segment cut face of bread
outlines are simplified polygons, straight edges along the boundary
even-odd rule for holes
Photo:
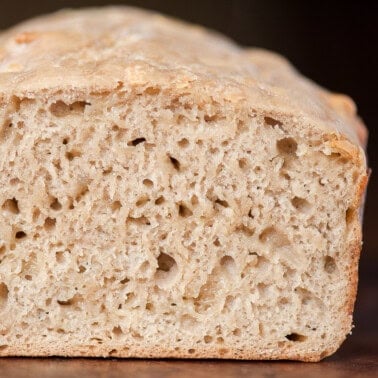
[[[361,237],[358,211],[366,180],[366,159],[357,139],[364,129],[358,122],[352,103],[344,97],[332,95],[301,78],[283,59],[266,52],[245,50],[207,32],[150,14],[126,8],[71,11],[32,21],[4,34],[0,79],[1,97],[0,162],[0,355],[49,356],[190,357],[214,358],[318,360],[334,352],[351,329]],[[75,21],[70,32],[63,31]]]

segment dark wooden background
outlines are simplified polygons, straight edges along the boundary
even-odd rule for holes
[[[274,50],[288,57],[300,71],[318,83],[334,91],[348,94],[356,101],[360,114],[370,130],[369,149],[369,164],[373,171],[369,185],[365,214],[364,231],[364,246],[360,267],[360,285],[355,314],[356,327],[354,334],[339,353],[339,361],[351,351],[365,357],[375,348],[372,358],[377,369],[378,308],[378,215],[378,132],[376,127],[378,116],[378,1],[341,1],[309,2],[301,0],[282,1],[278,0],[217,0],[181,1],[171,0],[119,1],[45,0],[23,1],[0,1],[0,29],[6,28],[24,19],[65,7],[93,6],[119,3],[139,6],[156,10],[221,31],[243,45],[256,46]],[[172,374],[179,373],[180,369],[163,365],[148,365],[164,367],[161,373]],[[275,376],[278,370],[274,369],[258,368],[267,376]],[[25,372],[34,365],[26,363]],[[327,375],[326,371],[322,372],[318,370],[316,374]],[[11,368],[15,364],[10,361],[7,366]],[[338,376],[345,376],[336,369]],[[145,376],[149,376],[145,366]],[[2,369],[0,364],[0,378]],[[313,376],[308,372],[301,372]]]

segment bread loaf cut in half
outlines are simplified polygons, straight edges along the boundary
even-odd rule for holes
[[[299,75],[283,57],[262,50],[245,49],[210,31],[125,6],[60,12],[30,21],[0,34],[0,355],[5,356],[90,356],[318,360],[333,353],[351,330],[361,239],[359,211],[366,181],[365,130],[349,97],[329,93]]]

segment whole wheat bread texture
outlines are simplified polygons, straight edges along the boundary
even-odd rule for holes
[[[361,240],[359,210],[367,178],[364,146],[366,134],[350,98],[327,92],[299,75],[284,58],[266,51],[242,48],[214,33],[152,13],[124,7],[59,12],[30,21],[1,34],[0,41],[0,283],[0,354],[4,356],[95,356],[319,360],[335,352],[351,329]]]

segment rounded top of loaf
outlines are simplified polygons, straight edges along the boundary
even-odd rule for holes
[[[168,18],[156,13],[122,6],[76,10],[65,10],[28,21],[0,34],[0,95],[5,98],[13,95],[32,97],[42,93],[46,95],[63,91],[86,93],[114,91],[121,87],[126,88],[141,86],[146,88],[158,86],[176,93],[191,93],[203,102],[209,96],[215,100],[220,99],[256,110],[261,110],[292,116],[299,122],[312,124],[327,132],[345,135],[352,143],[364,145],[366,140],[366,129],[356,115],[356,107],[348,96],[332,94],[302,76],[281,56],[261,49],[242,48],[221,35],[203,28]]]

